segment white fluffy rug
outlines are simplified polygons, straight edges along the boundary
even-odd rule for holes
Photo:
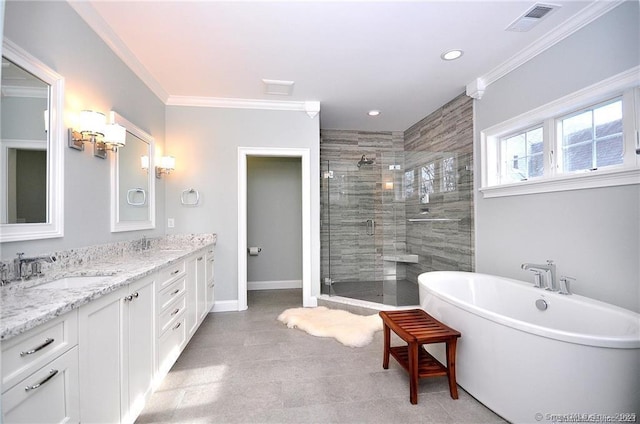
[[[369,344],[373,339],[374,333],[383,329],[382,320],[378,314],[367,316],[358,315],[342,310],[334,310],[322,306],[314,308],[297,308],[287,309],[278,316],[278,320],[284,323],[290,328],[296,327],[314,336],[321,337],[332,337],[348,347],[361,347]]]

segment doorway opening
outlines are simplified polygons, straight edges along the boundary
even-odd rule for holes
[[[249,256],[249,247],[263,247],[261,246],[249,246],[248,231],[248,171],[250,161],[268,158],[297,159],[299,163],[299,180],[301,207],[298,212],[300,226],[301,268],[301,280],[298,284],[302,286],[302,305],[307,306],[316,306],[316,299],[311,296],[311,202],[310,153],[309,149],[283,148],[247,148],[239,147],[238,152],[238,257],[238,310],[247,310],[248,270],[248,260],[259,258],[262,252],[253,257]],[[266,282],[274,288],[279,284],[293,284],[291,280],[275,280]],[[264,251],[264,258],[268,253]]]

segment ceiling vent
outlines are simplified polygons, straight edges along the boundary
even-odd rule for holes
[[[561,6],[555,5],[543,4],[537,3],[526,11],[526,12],[509,25],[506,29],[507,31],[524,32],[528,31],[559,8]]]
[[[265,85],[265,93],[271,95],[291,96],[293,89],[294,81],[273,80],[269,79],[264,79],[262,80]]]

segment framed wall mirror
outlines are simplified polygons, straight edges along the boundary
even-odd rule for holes
[[[0,242],[19,241],[63,237],[63,157],[62,150],[64,133],[62,120],[63,106],[64,78],[11,41],[3,38],[0,109]]]
[[[111,155],[111,232],[117,232],[141,230],[155,228],[155,189],[154,162],[155,142],[153,137],[117,113],[112,111],[110,115],[110,121],[126,128],[126,144],[115,153]]]

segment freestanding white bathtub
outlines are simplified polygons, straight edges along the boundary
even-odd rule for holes
[[[608,304],[577,295],[564,295],[535,288],[529,283],[483,274],[460,272],[429,272],[419,276],[420,305],[425,311],[463,334],[458,342],[456,364],[457,381],[466,391],[502,417],[514,423],[561,422],[640,422],[640,314]],[[428,350],[441,361],[445,361],[444,348],[431,344]],[[546,301],[547,310],[540,310],[535,306],[538,299]]]

